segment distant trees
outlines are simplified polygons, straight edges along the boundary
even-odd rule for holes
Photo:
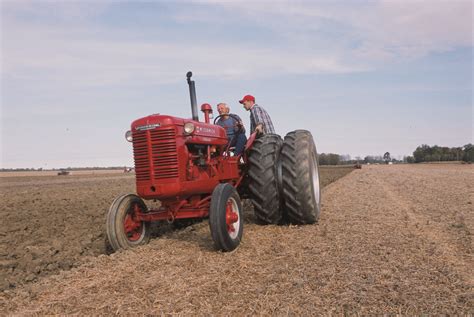
[[[472,144],[468,144],[463,147],[463,155],[462,160],[466,162],[474,162],[474,145]]]
[[[384,161],[382,156],[373,156],[369,155],[364,157],[364,163],[368,163],[372,164],[377,163],[383,163]]]
[[[360,156],[356,156],[353,160],[349,155],[342,155],[331,153],[322,153],[318,155],[319,163],[321,165],[351,165],[359,163],[372,163],[370,164],[379,163],[384,163],[385,161],[383,157],[379,155],[377,156],[365,156],[364,160]],[[389,161],[396,162],[402,162],[393,158]]]
[[[339,154],[329,153],[322,153],[320,154],[319,155],[319,164],[322,165],[339,165],[341,162],[341,157]]]
[[[352,160],[350,155],[343,155],[332,153],[322,153],[318,155],[320,165],[340,165],[362,163],[379,164],[392,162],[395,163],[414,163],[425,162],[448,161],[457,161],[474,162],[474,144],[467,144],[462,147],[441,147],[436,145],[432,146],[424,144],[417,147],[412,156],[407,156],[403,157],[403,161],[392,158],[390,152],[385,152],[384,155],[368,155],[363,158],[357,156]]]
[[[340,155],[340,160],[344,162],[352,161],[351,160],[351,156],[348,154],[342,154],[344,155]]]
[[[472,144],[468,144],[463,147],[442,147],[435,145],[431,146],[424,144],[417,147],[413,154],[414,162],[418,163],[421,162],[451,161],[457,161],[474,162],[474,147]]]

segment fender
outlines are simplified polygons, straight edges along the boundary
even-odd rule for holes
[[[249,137],[245,146],[245,151],[247,151],[251,149],[256,138],[257,134],[257,132],[253,132]]]

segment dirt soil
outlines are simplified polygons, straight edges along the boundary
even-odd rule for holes
[[[0,289],[12,288],[21,283],[34,281],[39,276],[49,275],[65,269],[69,269],[83,262],[82,258],[106,253],[104,229],[104,219],[108,206],[119,193],[134,192],[134,180],[132,175],[123,175],[83,176],[60,176],[4,177],[0,178],[0,199],[2,203],[0,213],[3,225],[0,229]]]
[[[87,261],[91,257],[110,253],[105,239],[105,215],[113,199],[120,194],[134,192],[134,174],[98,171],[93,173],[87,170],[87,173],[76,173],[71,176],[51,176],[51,172],[25,172],[18,177],[8,177],[14,173],[4,173],[0,177],[0,216],[4,225],[0,227],[0,290],[10,289],[22,284],[36,281],[40,277],[51,275],[75,267]],[[323,187],[350,172],[351,168],[323,167],[321,173]],[[155,224],[153,235],[158,236],[173,229],[168,224]]]
[[[252,223],[251,215],[246,217],[244,240],[234,253],[214,252],[207,222],[166,234],[147,245],[133,250],[91,258],[81,266],[2,293],[0,297],[0,310],[8,314],[161,314],[166,313],[209,315],[251,314],[306,315],[318,313],[403,314],[474,314],[472,233],[474,228],[473,202],[474,192],[474,167],[464,165],[394,165],[364,167],[329,185],[323,190],[323,210],[319,225],[299,226],[258,226]]]

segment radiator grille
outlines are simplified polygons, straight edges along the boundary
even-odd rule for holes
[[[136,177],[138,181],[143,181],[150,180],[150,168],[148,151],[147,140],[147,131],[134,131],[132,135],[133,139],[133,151],[134,155],[135,169]]]
[[[174,178],[178,177],[178,161],[176,145],[176,136],[174,128],[167,128],[169,129],[150,130],[150,135],[152,146],[152,155],[155,179]]]
[[[154,174],[154,180],[178,177],[178,159],[176,149],[176,136],[174,127],[158,129],[143,131],[134,131],[133,136],[133,143],[136,177],[138,181],[147,181],[151,180]],[[152,148],[148,148],[148,139]]]

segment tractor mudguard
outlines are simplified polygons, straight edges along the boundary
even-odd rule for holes
[[[250,150],[252,147],[257,135],[257,132],[253,132],[249,137],[245,146],[245,151]]]

